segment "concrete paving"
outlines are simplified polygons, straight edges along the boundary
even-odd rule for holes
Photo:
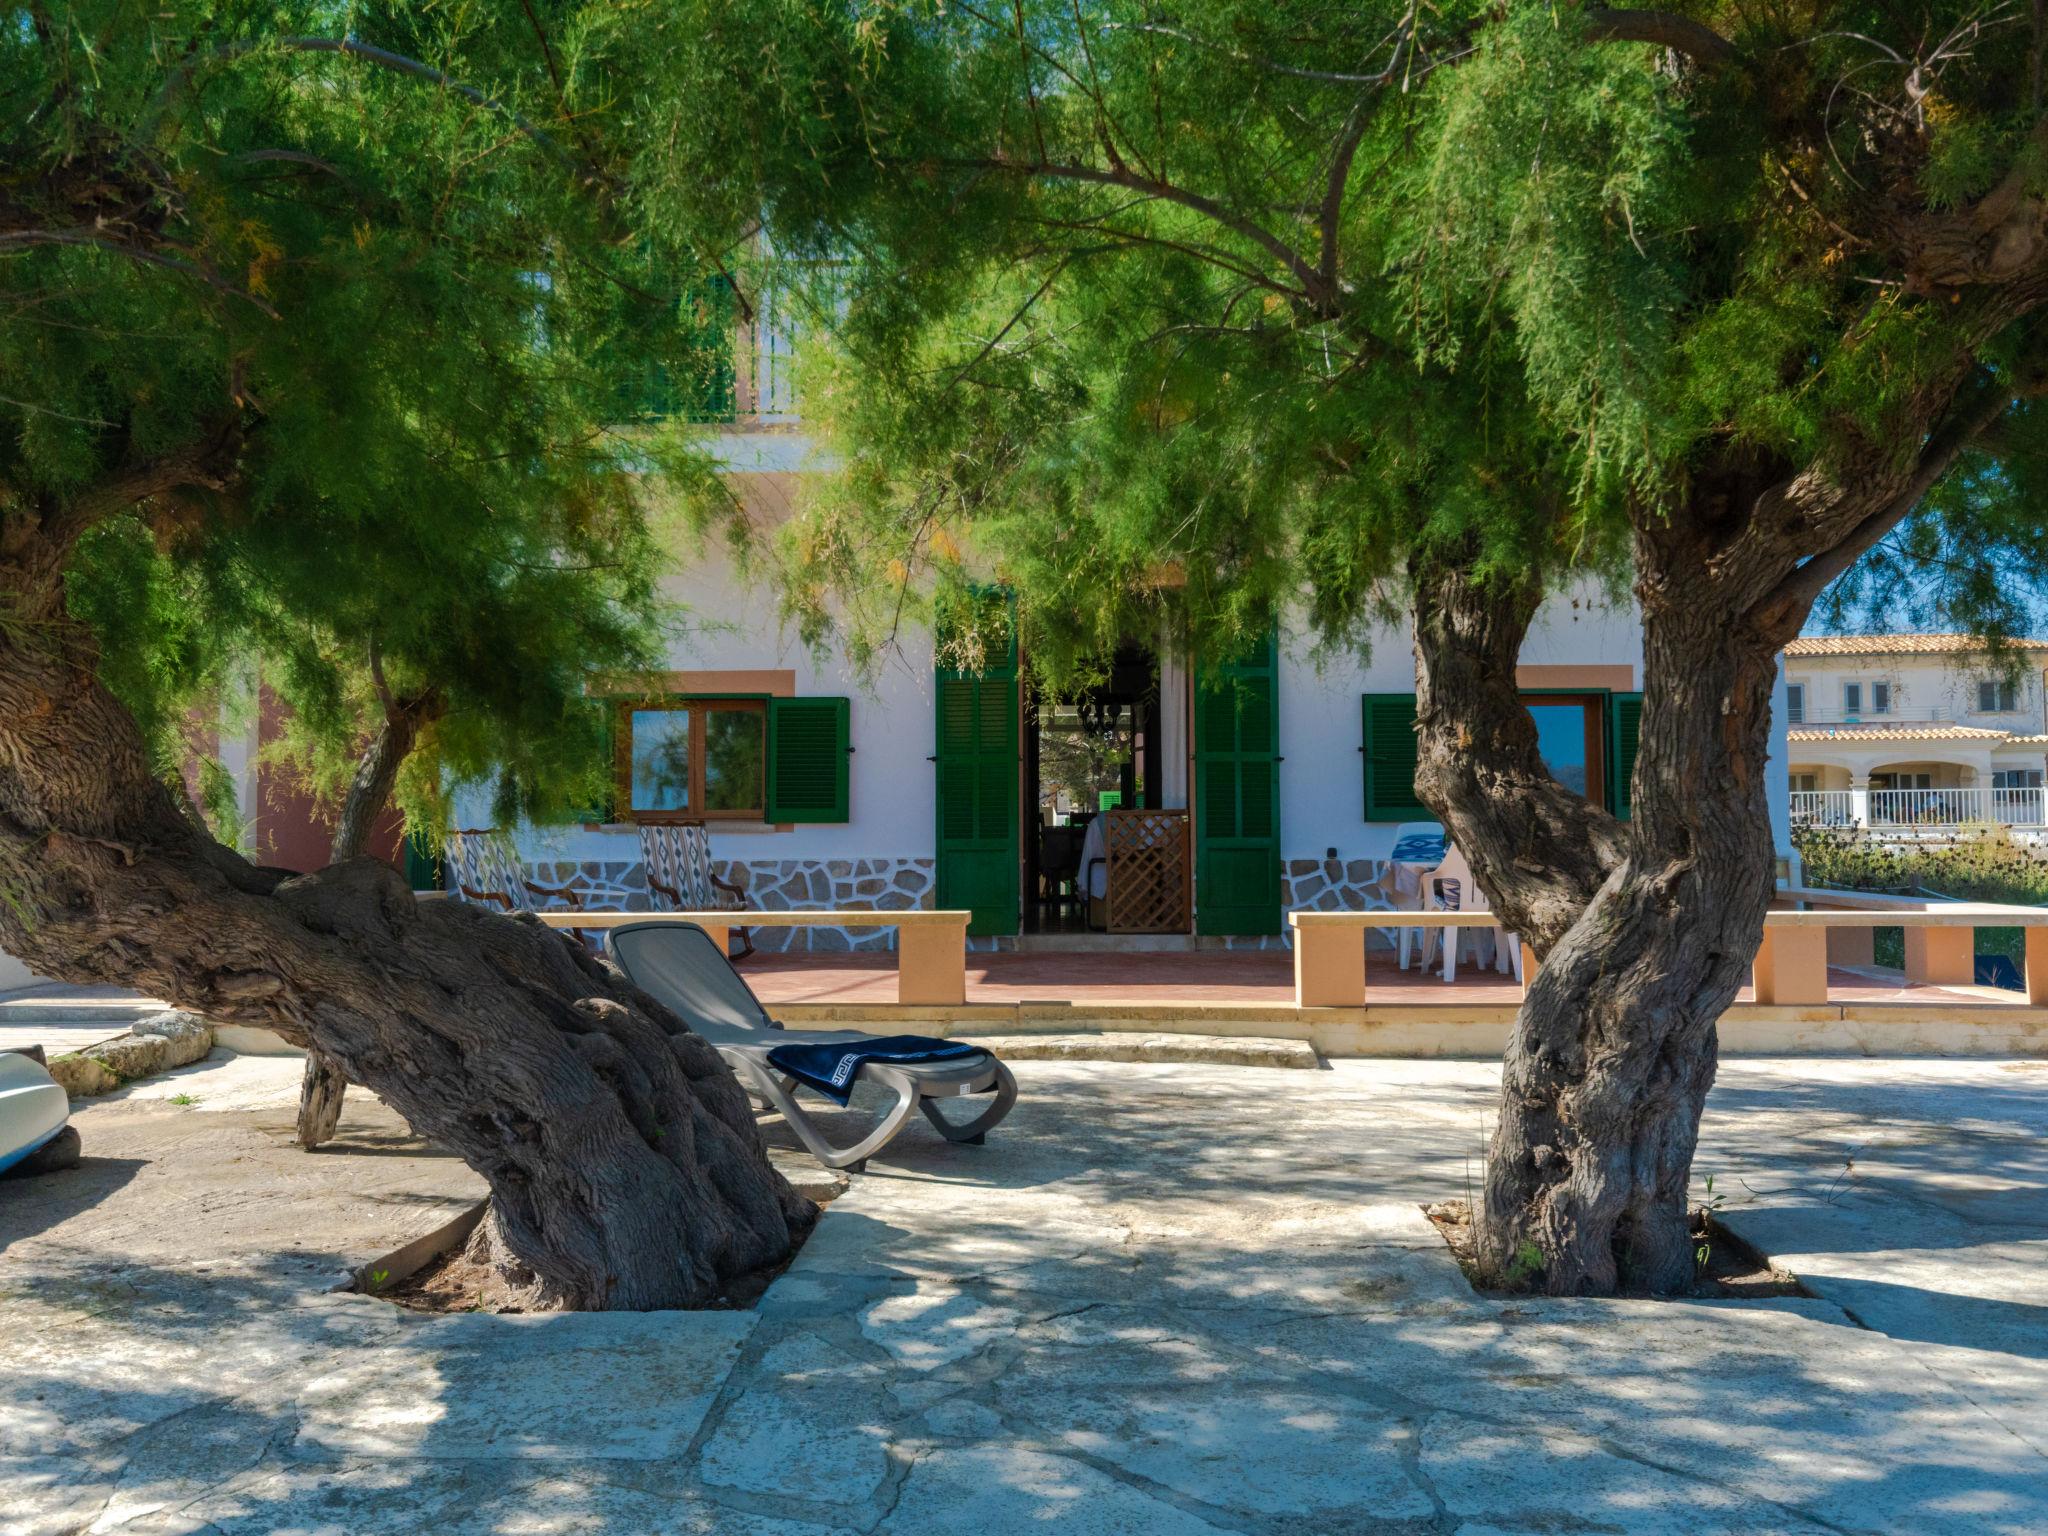
[[[1751,1061],[1724,1066],[1698,1159],[1734,1224],[1816,1285],[1820,1299],[1748,1303],[1489,1300],[1473,1295],[1416,1207],[1476,1182],[1498,1069],[1485,1063],[1343,1062],[1324,1072],[1196,1065],[1025,1063],[1021,1106],[986,1148],[951,1147],[917,1126],[831,1206],[799,1259],[752,1312],[554,1318],[422,1317],[316,1288],[330,1275],[434,1225],[475,1194],[474,1175],[411,1139],[380,1104],[353,1094],[337,1147],[309,1157],[288,1148],[295,1063],[225,1058],[131,1089],[79,1111],[89,1162],[75,1174],[0,1188],[0,1528],[12,1532],[394,1532],[1040,1533],[1655,1532],[2036,1532],[2048,1528],[2048,1315],[2037,1280],[2048,1257],[2048,1067],[1999,1062]]]

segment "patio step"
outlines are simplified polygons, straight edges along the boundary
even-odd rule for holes
[[[166,1011],[169,1004],[114,988],[68,986],[60,983],[46,983],[0,993],[0,1025],[59,1024],[109,1024],[111,1032],[119,1032],[137,1019]]]
[[[949,1033],[949,1038],[969,1040],[1010,1061],[1078,1061],[1191,1063],[1316,1070],[1323,1065],[1313,1046],[1304,1040],[1249,1036],[1244,1037],[1116,1031],[1072,1033],[993,1034],[961,1031]]]

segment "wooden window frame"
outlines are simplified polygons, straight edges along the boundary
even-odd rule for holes
[[[1558,690],[1524,689],[1519,691],[1519,698],[1525,708],[1531,705],[1576,705],[1582,707],[1585,733],[1584,739],[1587,768],[1587,787],[1583,798],[1597,806],[1608,806],[1607,717],[1613,693],[1570,689]]]
[[[614,755],[614,784],[617,806],[625,821],[635,824],[669,825],[724,821],[765,824],[767,812],[769,743],[766,698],[759,696],[665,695],[652,698],[622,699],[615,704]],[[633,713],[690,711],[688,784],[689,808],[681,810],[641,810],[632,805]],[[758,719],[762,745],[759,803],[751,808],[712,810],[705,808],[705,718],[713,711],[748,713]]]

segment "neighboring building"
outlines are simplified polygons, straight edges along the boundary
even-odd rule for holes
[[[1794,824],[1864,827],[1903,835],[1973,823],[2000,823],[2031,839],[2048,830],[2043,788],[2048,736],[2044,707],[2048,641],[2018,641],[2018,671],[1995,661],[1969,636],[1952,634],[1802,637],[1788,645],[1784,661],[1790,810]]]

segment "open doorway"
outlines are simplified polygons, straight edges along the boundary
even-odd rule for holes
[[[1164,781],[1159,663],[1150,647],[1127,643],[1117,651],[1103,683],[1071,699],[1026,698],[1024,703],[1023,800],[1023,928],[1030,933],[1078,933],[1101,927],[1100,887],[1106,851],[1102,818],[1107,811],[1155,807]],[[1091,879],[1097,898],[1091,921]]]

